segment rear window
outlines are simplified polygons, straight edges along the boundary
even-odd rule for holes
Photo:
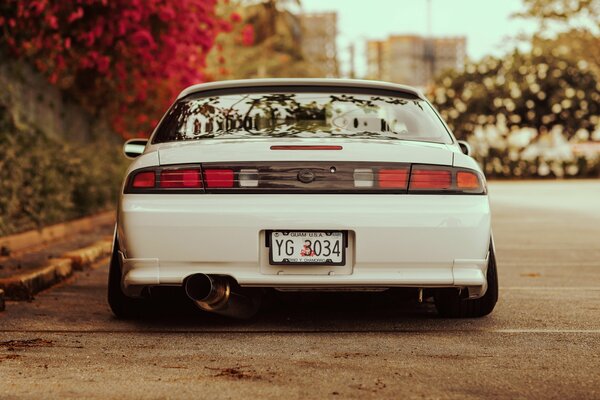
[[[414,97],[384,94],[355,93],[351,91],[338,93],[315,91],[283,91],[279,92],[231,93],[208,95],[200,93],[203,97],[190,97],[179,100],[168,112],[153,138],[152,143],[157,143],[211,139],[275,138],[327,138],[395,140],[411,140],[444,143],[451,143],[452,139],[436,113],[427,102]]]

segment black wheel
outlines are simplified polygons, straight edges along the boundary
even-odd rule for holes
[[[492,312],[498,300],[498,281],[495,255],[493,242],[490,243],[489,260],[487,274],[488,287],[484,296],[478,299],[467,299],[462,297],[460,292],[456,289],[440,289],[435,292],[434,297],[436,307],[440,316],[448,318],[477,318],[485,316]]]
[[[121,285],[121,278],[122,274],[121,269],[120,260],[118,252],[118,243],[115,239],[112,256],[110,261],[108,283],[108,303],[114,315],[118,318],[125,319],[139,317],[146,314],[149,309],[148,304],[148,300],[141,298],[132,298],[125,295],[122,290]]]

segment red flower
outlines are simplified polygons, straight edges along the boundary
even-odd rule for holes
[[[238,23],[242,21],[242,18],[240,14],[236,12],[235,12],[231,14],[230,17],[231,22],[236,23]]]
[[[225,32],[230,32],[234,29],[233,28],[232,24],[228,21],[223,20],[220,24],[220,29]]]
[[[176,14],[174,10],[171,6],[167,5],[165,5],[159,9],[159,18],[163,21],[170,21],[176,19]]]
[[[106,56],[99,56],[96,61],[97,68],[98,70],[101,74],[105,74],[108,70],[110,63],[110,58]]]
[[[148,30],[144,29],[140,29],[131,36],[131,40],[134,45],[138,47],[154,47],[156,44],[151,34]]]
[[[241,34],[242,34],[242,44],[245,46],[252,46],[254,43],[255,37],[255,33],[254,28],[252,25],[248,24],[243,27]]]
[[[50,15],[52,16],[48,16],[48,25],[53,29],[58,29],[59,25],[58,24],[58,20],[56,16]]]
[[[77,7],[79,8],[74,12],[69,15],[68,20],[67,18],[68,23],[71,23],[83,17],[84,13],[83,9],[81,7]]]

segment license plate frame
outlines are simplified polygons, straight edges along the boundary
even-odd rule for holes
[[[343,230],[267,230],[265,235],[266,243],[265,243],[269,250],[269,265],[304,266],[343,266],[346,264],[346,260],[348,244],[348,232]],[[336,261],[330,260],[322,262],[300,261],[302,262],[289,261],[284,258],[282,261],[274,261],[273,247],[273,235],[276,233],[280,233],[284,236],[294,233],[302,233],[306,234],[315,233],[319,233],[327,235],[337,234],[341,235],[340,248],[341,246],[341,261]]]

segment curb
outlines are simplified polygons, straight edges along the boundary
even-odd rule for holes
[[[112,245],[112,239],[108,239],[106,240],[100,241],[90,246],[77,250],[68,252],[62,255],[63,258],[71,259],[72,264],[72,269],[80,271],[92,265],[95,261],[111,253]]]
[[[8,236],[0,237],[0,246],[5,252],[9,252],[14,255],[47,245],[68,236],[74,236],[90,230],[99,225],[113,225],[115,220],[115,211],[107,211],[98,214],[67,222],[61,223],[43,228],[40,230],[33,230]]]
[[[60,258],[51,259],[48,264],[34,271],[12,277],[0,279],[0,292],[4,292],[5,298],[12,300],[29,300],[33,299],[33,295],[71,276],[74,270],[82,270],[93,263],[110,254],[112,243],[108,238],[107,240],[102,240],[90,246],[63,254]],[[0,300],[0,311],[3,311],[3,300]]]

